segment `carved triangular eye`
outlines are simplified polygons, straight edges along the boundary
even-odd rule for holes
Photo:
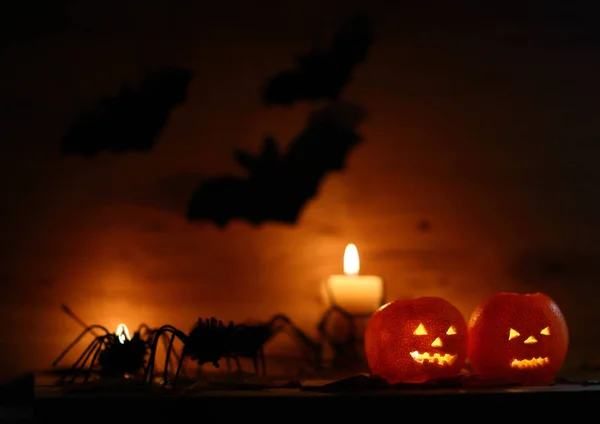
[[[509,340],[520,336],[520,333],[519,333],[515,330],[511,328],[510,331],[509,336]]]
[[[540,331],[540,334],[548,336],[550,335],[550,331],[549,327],[547,327],[545,328]]]
[[[456,334],[456,330],[454,326],[450,326],[446,332],[446,335],[454,335]]]
[[[426,330],[422,323],[414,330],[413,334],[416,335],[427,335],[427,331]]]

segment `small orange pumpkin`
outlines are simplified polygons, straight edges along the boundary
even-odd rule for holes
[[[385,379],[390,383],[420,383],[435,379],[455,377],[460,374],[467,356],[467,324],[461,312],[447,301],[438,297],[424,297],[415,299],[393,301],[379,308],[370,319],[365,334],[365,354],[372,373]]]
[[[468,352],[470,364],[475,374],[485,378],[501,381],[531,385],[552,383],[563,364],[567,353],[569,340],[568,329],[564,316],[555,302],[545,294],[539,293],[531,294],[499,293],[491,296],[478,305],[469,320],[469,339]]]

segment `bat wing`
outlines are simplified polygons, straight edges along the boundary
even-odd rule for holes
[[[317,194],[321,182],[328,173],[341,170],[345,167],[346,158],[354,146],[360,142],[361,136],[356,132],[356,128],[365,117],[365,112],[361,107],[347,103],[338,103],[314,112],[310,117],[305,128],[293,141],[285,155],[279,155],[274,139],[266,138],[260,155],[255,156],[247,152],[236,152],[237,161],[248,171],[248,178],[232,177],[219,177],[204,181],[198,188],[189,203],[187,218],[193,221],[209,221],[222,228],[233,220],[244,220],[256,225],[266,222],[296,223],[308,201]]]
[[[215,178],[205,180],[198,187],[192,196],[188,204],[187,219],[191,221],[206,221],[211,222],[221,228],[225,227],[231,220],[240,219],[247,219],[247,215],[252,215],[252,210],[254,193],[253,186],[248,179],[232,176],[220,176]]]
[[[277,105],[287,106],[291,105],[306,95],[306,85],[307,79],[301,71],[293,70],[289,70],[281,73],[269,79],[262,95],[263,102],[266,106]]]
[[[338,102],[312,112],[304,129],[292,142],[285,155],[285,164],[293,169],[299,169],[309,166],[312,170],[317,168],[322,172],[340,171],[344,169],[347,156],[353,147],[360,142],[362,138],[357,132],[358,127],[366,117],[366,111],[361,106],[346,102]]]
[[[96,107],[83,113],[68,130],[61,143],[61,155],[73,155],[91,157],[103,152],[123,153],[132,151],[147,152],[152,150],[158,138],[166,126],[173,109],[186,101],[186,92],[193,75],[191,71],[175,68],[164,68],[144,80],[138,89],[123,85],[116,96],[100,99]]]
[[[341,27],[335,34],[330,48],[327,55],[333,66],[337,66],[349,74],[354,66],[358,65],[366,60],[370,48],[374,41],[374,29],[372,21],[366,15],[356,15],[345,21]]]
[[[316,195],[323,180],[329,173],[344,170],[347,158],[354,147],[362,140],[362,136],[357,132],[357,127],[366,118],[366,112],[362,107],[349,103],[335,103],[312,113],[305,128],[292,142],[283,160],[283,166],[290,175],[289,179],[293,183],[295,195],[305,203]]]
[[[290,105],[298,101],[336,100],[350,80],[353,69],[366,59],[368,51],[374,40],[373,25],[369,19],[361,15],[348,19],[336,33],[331,44],[327,50],[314,50],[310,53],[299,56],[296,69],[286,70],[268,80],[262,95],[263,102],[266,106],[275,105]]]
[[[233,177],[219,177],[204,181],[198,188],[189,203],[187,218],[193,221],[203,220],[212,222],[221,227],[225,227],[231,220],[244,220],[254,225],[259,225],[265,222],[273,222],[292,223],[296,222],[303,205],[302,201],[298,202],[298,198],[290,187],[289,173],[282,166],[281,158],[274,138],[266,137],[261,152],[257,155],[244,151],[236,151],[234,155],[237,161],[247,172],[247,178]]]
[[[257,225],[267,222],[295,223],[302,205],[297,205],[296,196],[290,195],[288,183],[283,174],[279,174],[263,175],[245,178],[224,176],[204,181],[197,189],[188,204],[187,219],[191,221],[205,221],[213,223],[220,228],[225,228],[232,220],[242,220]]]
[[[269,136],[264,139],[262,149],[259,155],[255,155],[249,152],[241,150],[236,150],[234,153],[234,157],[237,163],[245,169],[249,174],[251,178],[268,178],[278,171],[280,164],[280,154],[279,149],[274,138]]]

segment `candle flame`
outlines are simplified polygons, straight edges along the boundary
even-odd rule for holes
[[[118,324],[115,334],[121,344],[124,344],[126,340],[130,340],[130,334],[128,328],[125,324]]]
[[[345,275],[358,275],[360,268],[360,263],[358,251],[356,246],[352,243],[347,245],[345,250],[343,267]]]

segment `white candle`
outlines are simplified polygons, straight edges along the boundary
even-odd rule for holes
[[[353,244],[348,244],[345,249],[343,265],[344,275],[332,275],[324,283],[324,293],[329,304],[338,306],[353,315],[369,315],[376,311],[384,302],[384,284],[382,278],[378,276],[359,275],[360,263],[357,247]]]

